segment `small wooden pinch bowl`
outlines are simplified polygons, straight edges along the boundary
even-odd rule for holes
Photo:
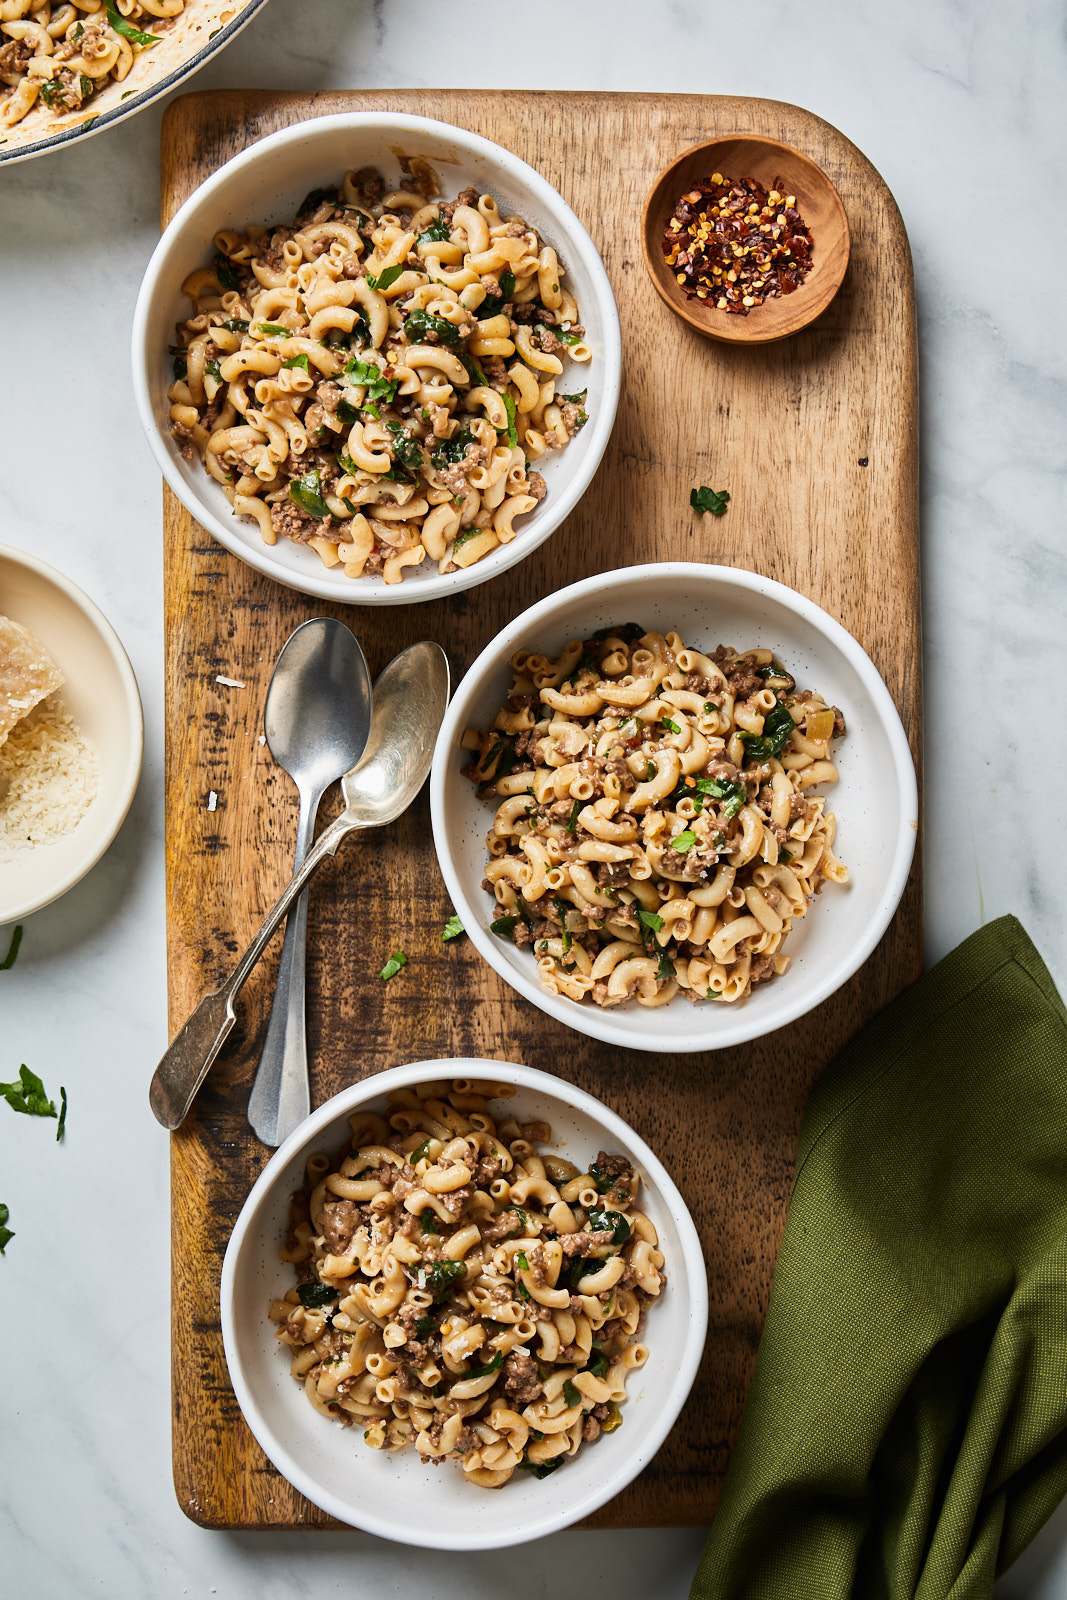
[[[822,169],[798,150],[779,140],[737,133],[697,145],[684,152],[662,171],[647,196],[642,216],[642,247],[646,266],[656,290],[669,307],[702,335],[735,344],[762,344],[784,338],[807,326],[827,308],[842,283],[849,257],[850,241],[846,215],[839,193]],[[780,178],[785,192],[796,197],[796,206],[812,237],[812,265],[794,293],[770,297],[744,315],[717,309],[711,299],[703,301],[686,293],[667,264],[663,248],[665,232],[679,198],[717,172],[732,180],[753,178],[770,190]]]

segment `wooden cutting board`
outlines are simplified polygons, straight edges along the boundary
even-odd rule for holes
[[[828,610],[859,639],[888,683],[919,759],[921,713],[915,314],[909,245],[892,195],[862,154],[829,124],[789,104],[722,97],[464,91],[289,94],[238,91],[191,95],[170,106],[162,128],[162,221],[224,160],[293,121],[352,109],[419,113],[464,126],[513,149],[554,184],[586,224],[605,261],[622,317],[625,383],[613,438],[596,480],[568,522],[522,565],[448,601],[385,609],[334,608],[278,586],[222,551],[165,490],[167,910],[171,1033],[225,973],[288,877],[297,816],[296,792],[259,742],[265,692],[277,651],[298,622],[330,611],[355,627],[374,673],[399,649],[424,636],[445,646],[457,677],[509,619],[546,593],[595,572],[643,561],[685,558],[750,568],[794,587]],[[849,1036],[922,971],[921,857],[891,928],[860,974],[815,1013],[754,1046],[663,1060],[611,1048],[567,1030],[513,993],[462,940],[443,946],[439,933],[451,909],[435,861],[425,794],[399,824],[334,859],[314,881],[310,906],[308,1023],[314,1105],[361,1077],[412,1059],[465,1055],[522,1061],[580,1083],[631,1122],[662,1156],[691,1208],[706,1249],[711,1311],[706,1357],[685,1414],[643,1476],[591,1520],[598,1527],[698,1524],[711,1521],[754,1364],[787,1205],[801,1115],[816,1077]],[[773,136],[801,148],[827,171],[843,197],[852,237],[851,263],[840,294],[812,328],[780,344],[742,349],[704,340],[674,317],[655,295],[640,259],[641,202],[658,171],[684,147],[734,130]],[[174,1472],[179,1503],[206,1527],[329,1526],[331,1521],[275,1474],[244,1425],[228,1381],[219,1325],[219,1268],[233,1222],[267,1156],[244,1119],[274,983],[280,938],[245,990],[237,1031],[172,1145]],[[689,488],[702,482],[730,489],[731,505],[721,520],[690,513]],[[377,973],[393,948],[409,952],[409,967],[387,986]]]

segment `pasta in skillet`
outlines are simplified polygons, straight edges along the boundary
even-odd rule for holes
[[[676,631],[661,635],[628,623],[570,643],[557,659],[524,649],[510,659],[514,680],[507,701],[488,730],[468,729],[462,743],[475,754],[467,775],[497,804],[484,883],[498,904],[492,932],[533,948],[541,984],[551,992],[609,1007],[633,998],[648,1008],[675,998],[736,1002],[788,969],[784,940],[825,882],[845,883],[849,872],[833,853],[835,823],[816,787],[838,780],[830,747],[845,732],[843,716],[813,691],[802,691],[768,649],[736,650],[721,645],[709,656],[686,645]]]
[[[318,1411],[344,1424],[360,1426],[369,1447],[393,1452],[412,1445],[427,1462],[454,1458],[473,1485],[499,1488],[520,1468],[542,1478],[599,1436],[620,1426],[628,1373],[646,1362],[649,1350],[639,1340],[647,1306],[664,1288],[663,1258],[652,1221],[634,1206],[641,1180],[626,1158],[601,1151],[587,1169],[536,1147],[552,1137],[547,1124],[490,1114],[489,1101],[514,1095],[512,1086],[459,1079],[390,1093],[385,1116],[363,1111],[350,1116],[351,1142],[337,1157],[310,1156],[304,1189],[293,1199],[290,1232],[281,1258],[295,1264],[300,1282],[269,1308],[278,1339],[293,1350],[291,1370]]]
[[[530,464],[566,446],[587,420],[584,394],[558,391],[565,358],[581,363],[592,359],[555,251],[520,217],[503,218],[493,197],[470,188],[448,203],[425,198],[437,185],[424,162],[403,187],[385,194],[383,176],[373,167],[347,174],[339,189],[313,191],[291,226],[219,232],[215,263],[185,280],[194,314],[180,325],[170,409],[172,429],[187,457],[195,455],[222,486],[238,516],[255,520],[268,545],[281,536],[307,545],[350,578],[379,575],[390,585],[429,560],[444,574],[470,566],[517,536],[516,520],[531,513],[546,493],[545,479]]]
[[[55,114],[79,110],[91,97],[110,80],[124,81],[139,54],[158,43],[158,29],[185,10],[184,0],[51,0],[0,0],[0,128],[11,128],[39,104]]]

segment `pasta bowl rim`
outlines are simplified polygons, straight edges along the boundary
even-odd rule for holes
[[[111,805],[94,829],[81,840],[82,848],[75,853],[74,846],[80,829],[91,816],[91,808],[70,836],[71,848],[62,854],[71,857],[64,865],[46,854],[40,858],[41,888],[7,904],[0,896],[0,927],[44,909],[79,883],[103,857],[116,837],[128,813],[139,782],[143,756],[144,735],[143,710],[135,674],[119,635],[96,603],[64,573],[27,551],[0,543],[0,578],[6,567],[22,568],[45,590],[58,591],[65,603],[80,612],[103,648],[116,675],[114,708],[121,716],[128,745],[125,761],[118,770]],[[47,877],[50,864],[59,868],[55,877]],[[68,690],[65,684],[58,692],[62,700]],[[0,598],[0,610],[6,602]]]
[[[135,306],[131,342],[135,403],[149,446],[169,487],[192,517],[229,553],[263,575],[295,591],[346,605],[404,605],[438,600],[488,581],[518,564],[542,545],[576,508],[602,462],[612,432],[621,389],[622,338],[617,306],[608,273],[587,228],[560,193],[534,168],[503,145],[456,125],[412,113],[337,112],[293,123],[261,139],[226,162],[189,196],[164,230],[146,268]],[[192,272],[202,259],[205,246],[183,244],[187,231],[203,232],[200,216],[229,184],[268,164],[276,151],[292,145],[308,150],[309,180],[331,176],[335,163],[324,157],[316,167],[312,149],[348,129],[382,129],[382,162],[396,158],[386,142],[391,134],[428,135],[447,142],[488,163],[534,199],[553,219],[552,243],[568,266],[577,258],[588,277],[603,330],[602,347],[593,355],[604,389],[585,429],[557,458],[559,478],[549,483],[549,495],[519,526],[516,538],[454,574],[420,576],[421,567],[391,586],[377,577],[344,580],[325,567],[296,571],[273,558],[274,547],[240,538],[238,519],[218,514],[208,490],[216,487],[205,472],[186,478],[174,440],[157,415],[156,387],[166,359],[152,333],[154,304],[161,281],[177,257]],[[235,221],[228,214],[216,220],[204,237]]]
[[[650,1315],[672,1319],[682,1333],[683,1359],[674,1369],[668,1403],[636,1427],[599,1439],[593,1452],[611,1444],[620,1460],[606,1473],[603,1456],[597,1459],[598,1477],[590,1491],[576,1495],[563,1515],[545,1516],[543,1526],[520,1516],[492,1517],[484,1513],[501,1502],[479,1498],[485,1493],[471,1485],[460,1485],[472,1495],[470,1518],[456,1519],[455,1531],[434,1528],[435,1547],[457,1551],[504,1548],[555,1533],[597,1510],[632,1481],[660,1449],[688,1397],[703,1355],[708,1319],[708,1290],[703,1252],[693,1219],[675,1182],[645,1139],[616,1112],[577,1085],[521,1063],[461,1056],[409,1062],[382,1071],[344,1089],[313,1112],[271,1157],[242,1205],[225,1251],[220,1288],[220,1311],[226,1363],[240,1409],[255,1438],[280,1473],[313,1503],[347,1525],[403,1543],[424,1544],[427,1528],[416,1519],[399,1515],[391,1525],[359,1509],[358,1471],[353,1473],[352,1507],[318,1484],[297,1462],[269,1424],[247,1378],[237,1326],[236,1281],[245,1252],[261,1241],[255,1226],[296,1157],[342,1133],[349,1114],[365,1104],[380,1100],[391,1090],[429,1080],[467,1076],[510,1083],[546,1102],[545,1115],[551,1123],[553,1100],[595,1123],[600,1134],[616,1140],[634,1159],[646,1184],[669,1213],[678,1236],[679,1256],[667,1263],[667,1288]],[[631,1422],[642,1398],[629,1393],[624,1417]],[[367,1452],[367,1467],[378,1468],[384,1462],[379,1452]],[[307,1406],[309,1427],[326,1424]],[[561,1479],[583,1459],[581,1453],[562,1470]],[[655,1360],[654,1329],[648,1338]]]
[[[906,886],[917,842],[919,787],[907,737],[891,695],[869,656],[841,623],[797,590],[748,569],[702,563],[670,562],[643,564],[592,575],[546,597],[520,614],[478,655],[455,690],[438,737],[430,777],[431,823],[439,865],[454,907],[476,949],[504,981],[539,1008],[574,1030],[618,1047],[668,1054],[705,1052],[749,1043],[796,1021],[830,997],[860,969],[888,928]],[[715,1008],[711,1019],[705,1007],[692,1007],[694,1022],[688,1031],[665,1033],[655,1020],[664,1013],[635,1006],[606,1008],[548,993],[538,981],[532,957],[512,963],[505,952],[514,948],[488,931],[487,902],[480,904],[467,893],[454,839],[447,789],[461,751],[458,738],[472,720],[472,709],[494,677],[505,674],[511,654],[554,626],[556,615],[578,599],[586,603],[591,627],[610,621],[614,595],[653,578],[676,582],[680,593],[706,586],[735,586],[786,608],[837,651],[858,676],[873,705],[892,758],[901,826],[876,908],[862,935],[808,988],[796,987],[794,1003],[778,1006],[771,1020],[758,992],[736,1005]],[[789,980],[788,973],[765,987],[769,993]],[[485,829],[491,825],[491,811],[484,809]],[[691,1004],[678,998],[670,1006]]]

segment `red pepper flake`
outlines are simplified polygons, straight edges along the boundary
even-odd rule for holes
[[[751,177],[735,181],[717,172],[678,198],[662,242],[666,261],[686,295],[731,314],[746,315],[769,297],[790,294],[797,289],[811,268],[812,238],[796,206],[796,197],[787,193],[780,177],[769,191]]]

